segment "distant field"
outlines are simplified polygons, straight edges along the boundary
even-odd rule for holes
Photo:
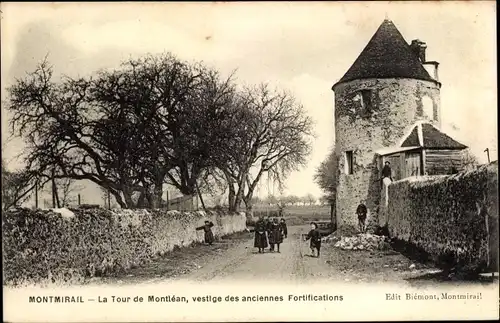
[[[299,206],[288,206],[284,208],[283,216],[290,225],[297,225],[311,222],[312,221],[326,221],[330,220],[330,206],[310,205],[303,206],[301,205]],[[278,208],[276,207],[257,206],[253,208],[254,218],[262,216],[278,217]]]

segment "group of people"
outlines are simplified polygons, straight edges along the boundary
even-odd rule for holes
[[[286,223],[285,219],[281,218],[279,222],[277,218],[271,219],[267,218],[265,219],[261,217],[255,224],[255,232],[254,247],[258,248],[258,253],[263,253],[268,246],[270,252],[274,252],[276,247],[278,254],[280,251],[280,244],[284,242],[282,241],[287,238],[288,232]]]
[[[258,248],[258,253],[264,253],[265,249],[269,247],[269,252],[274,252],[276,246],[276,251],[280,253],[280,245],[287,236],[288,232],[286,222],[284,218],[281,218],[279,222],[277,218],[272,219],[260,217],[255,226],[255,232],[254,247]],[[319,258],[321,246],[321,235],[318,230],[318,226],[315,222],[311,222],[311,229],[307,235],[305,235],[305,241],[310,240],[310,247],[312,252],[312,256],[314,256],[316,250],[316,256]],[[361,201],[356,210],[358,220],[359,229],[362,233],[366,231],[367,208],[363,201]],[[205,243],[212,245],[215,239],[211,228],[215,225],[211,221],[206,220],[203,226],[197,227],[196,230],[203,230]],[[390,163],[386,160],[384,168],[382,171],[382,181],[388,181],[392,182],[392,172],[390,167]]]

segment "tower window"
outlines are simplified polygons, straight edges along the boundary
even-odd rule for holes
[[[423,113],[423,117],[424,117],[430,120],[435,120],[434,111],[433,102],[431,98],[427,96],[424,96],[422,99]]]
[[[345,172],[348,176],[349,175],[353,174],[353,151],[346,151],[345,154]]]
[[[361,97],[361,104],[363,111],[368,112],[372,110],[372,91],[368,89],[366,89],[360,91]]]

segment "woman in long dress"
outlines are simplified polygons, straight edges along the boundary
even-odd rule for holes
[[[259,218],[255,225],[255,232],[254,247],[258,248],[259,249],[259,253],[263,253],[266,247],[267,249],[268,245],[266,225],[266,224],[263,219],[264,218]]]
[[[269,237],[270,251],[274,251],[275,244],[277,247],[277,251],[279,254],[280,250],[280,245],[283,241],[282,227],[279,222],[277,218],[275,218],[271,223],[269,229]]]

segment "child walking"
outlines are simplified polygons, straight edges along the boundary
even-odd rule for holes
[[[204,230],[204,240],[208,245],[212,245],[214,241],[214,237],[213,233],[211,229],[214,225],[212,221],[206,220],[204,223],[204,225],[196,228],[196,230]]]
[[[277,248],[277,252],[280,253],[280,245],[283,241],[282,227],[279,223],[277,218],[274,218],[274,219],[271,223],[268,236],[269,237],[270,251],[274,253],[275,247],[276,246]]]
[[[318,232],[318,227],[316,223],[315,222],[311,222],[311,229],[305,238],[305,241],[310,240],[310,246],[313,258],[314,256],[315,250],[317,250],[317,257],[319,258],[320,254],[321,244],[321,235],[319,231]]]
[[[287,237],[288,232],[287,230],[287,226],[286,222],[284,218],[281,218],[280,224],[282,228],[282,234],[284,239],[288,238]]]

